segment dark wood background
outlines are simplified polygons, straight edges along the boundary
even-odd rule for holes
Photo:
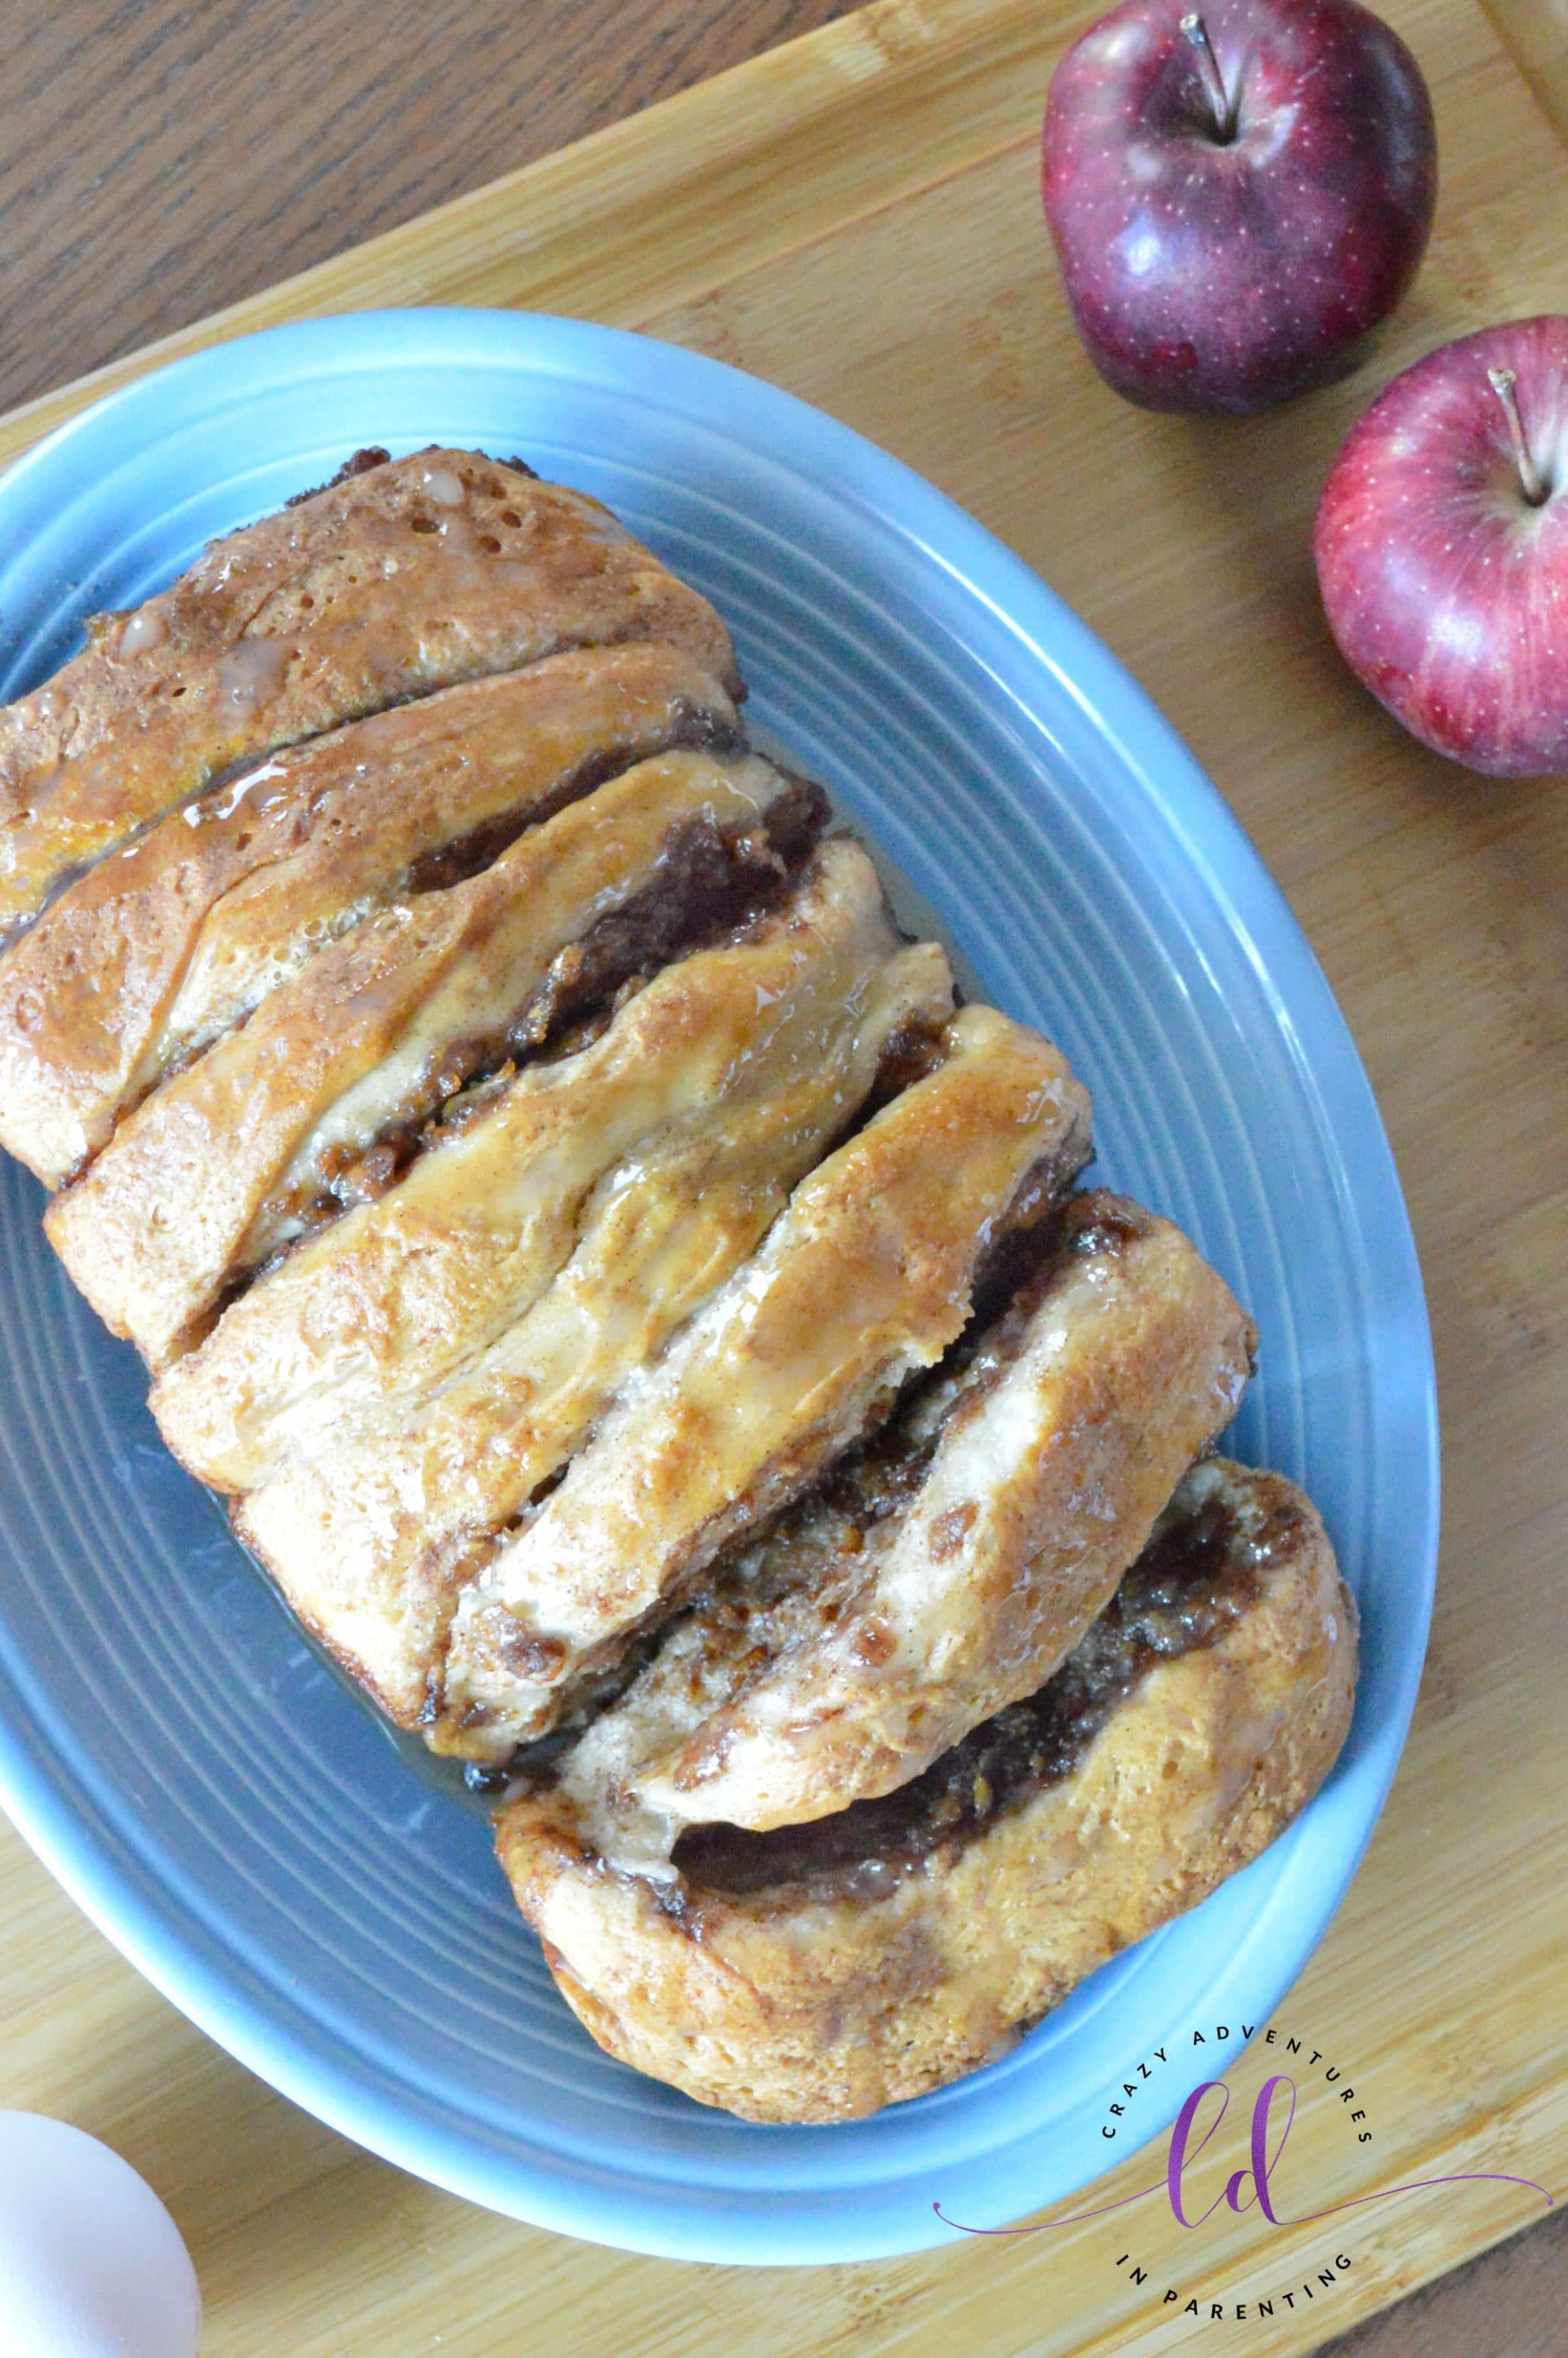
[[[829,0],[3,0],[4,72],[0,74],[0,409],[20,402],[844,11]],[[1336,2358],[1556,2358],[1568,2349],[1568,2220],[1536,2229],[1331,2345]],[[0,2105],[7,2101],[0,2043]]]
[[[843,12],[829,0],[0,0],[0,407],[8,407],[139,345]]]

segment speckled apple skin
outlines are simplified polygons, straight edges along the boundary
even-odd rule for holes
[[[1314,551],[1329,625],[1349,665],[1392,713],[1424,743],[1482,773],[1498,777],[1545,776],[1568,770],[1568,317],[1543,316],[1493,328],[1442,347],[1393,380],[1351,431],[1326,481],[1316,516]],[[1532,506],[1524,496],[1505,413],[1487,378],[1491,367],[1512,369],[1529,451],[1550,486],[1545,503]]]
[[[1212,0],[1201,11],[1237,114],[1235,138],[1218,144],[1195,53],[1179,27],[1190,0],[1125,0],[1067,51],[1050,86],[1043,139],[1044,205],[1076,326],[1098,369],[1117,392],[1148,408],[1249,415],[1345,373],[1363,339],[1393,309],[1416,273],[1430,231],[1436,193],[1435,134],[1430,99],[1415,59],[1389,26],[1351,0]]]

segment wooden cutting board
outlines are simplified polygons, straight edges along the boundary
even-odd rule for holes
[[[1446,1538],[1433,1645],[1411,1745],[1380,1831],[1328,1939],[1276,2020],[1323,2059],[1306,2072],[1289,2166],[1315,2210],[1406,2181],[1489,2170],[1568,2188],[1568,2018],[1558,1957],[1568,1934],[1568,1618],[1558,1602],[1568,1527],[1568,791],[1474,783],[1406,741],[1342,671],[1319,616],[1306,546],[1314,495],[1340,437],[1379,383],[1431,345],[1497,318],[1568,304],[1568,153],[1473,0],[1387,0],[1433,84],[1444,184],[1432,254],[1377,361],[1346,385],[1260,421],[1222,427],[1144,417],[1103,391],[1072,340],[1038,212],[1034,137],[1050,68],[1087,14],[1050,0],[881,0],[875,6],[692,92],[0,422],[0,459],[154,359],[304,313],[427,301],[527,306],[602,319],[696,346],[787,386],[878,439],[954,494],[1040,570],[1111,644],[1195,746],[1287,891],[1347,1011],[1390,1124],[1425,1265],[1444,1394]],[[1299,2230],[1270,2228],[1254,2210],[1185,2236],[1157,2204],[1084,2225],[875,2266],[787,2273],[708,2270],[601,2253],[492,2219],[367,2158],[250,2080],[137,1981],[8,1837],[0,1852],[0,2003],[7,2027],[5,2102],[62,2114],[110,2138],[161,2188],[191,2243],[210,2303],[209,2358],[569,2351],[589,2357],[801,2353],[1161,2353],[1203,2342],[1217,2299],[1254,2352],[1301,2352],[1542,2212],[1539,2197],[1498,2182],[1401,2195]],[[1102,2204],[1160,2176],[1162,2147],[1096,2190]],[[1373,2141],[1353,2143],[1328,2068],[1355,2082]],[[1282,2301],[1339,2249],[1352,2260],[1334,2288]],[[1534,5],[1519,54],[1553,38]]]

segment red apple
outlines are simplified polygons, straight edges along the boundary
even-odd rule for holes
[[[1362,339],[1391,311],[1411,281],[1427,242],[1436,195],[1435,135],[1429,94],[1413,56],[1387,24],[1351,0],[1206,0],[1200,17],[1188,0],[1125,0],[1068,50],[1051,82],[1044,129],[1044,200],[1076,326],[1097,368],[1117,392],[1147,407],[1248,415],[1344,373]]]
[[[1568,317],[1544,316],[1496,327],[1445,345],[1394,379],[1353,429],[1329,474],[1317,512],[1314,548],[1327,618],[1342,654],[1368,687],[1422,741],[1485,774],[1531,777],[1568,770]]]

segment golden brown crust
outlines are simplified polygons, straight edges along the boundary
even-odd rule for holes
[[[992,1328],[1008,1363],[987,1373],[985,1339],[971,1368],[974,1390],[915,1402],[881,1446],[933,1418],[939,1436],[919,1487],[871,1524],[822,1498],[751,1550],[711,1609],[697,1611],[582,1748],[614,1747],[616,1782],[633,1809],[665,1812],[674,1824],[715,1820],[760,1829],[813,1818],[903,1784],[979,1722],[1043,1685],[1110,1598],[1184,1470],[1230,1421],[1249,1377],[1255,1330],[1224,1282],[1173,1226],[1103,1190],[1073,1198],[1044,1233],[1041,1267]],[[616,1723],[643,1724],[642,1757],[627,1758]]]
[[[335,1430],[388,1405],[417,1401],[524,1314],[567,1262],[597,1191],[619,1166],[660,1151],[671,1131],[719,1124],[733,1100],[765,1083],[794,1053],[801,1014],[815,1002],[814,979],[830,978],[837,1022],[897,946],[874,869],[856,846],[827,846],[797,894],[746,944],[698,954],[669,967],[631,999],[601,1036],[576,1055],[521,1071],[388,1190],[310,1238],[231,1308],[210,1337],[160,1378],[151,1401],[166,1439],[191,1471],[221,1489],[249,1490],[294,1452],[318,1453]]]
[[[132,614],[99,617],[85,650],[33,696],[0,711],[0,930],[33,914],[64,876],[201,790],[229,765],[457,681],[518,667],[563,647],[637,638],[681,644],[730,689],[738,687],[729,635],[708,602],[676,579],[596,502],[469,451],[434,449],[373,467],[213,544],[177,583]]]
[[[679,742],[717,742],[739,728],[733,702],[687,654],[670,646],[639,644],[571,651],[520,671],[453,687],[285,751],[191,802],[64,891],[0,960],[0,1141],[55,1186],[104,1144],[116,1118],[174,1067],[239,1022],[316,948],[408,890],[428,888],[464,841],[503,824],[514,833],[616,770]]]
[[[498,1853],[564,1994],[601,2046],[701,2100],[762,2121],[836,2121],[925,2093],[985,2062],[1113,1954],[1198,1902],[1282,1832],[1324,1781],[1348,1729],[1356,1675],[1356,1612],[1315,1512],[1293,1491],[1298,1536],[1264,1572],[1260,1596],[1217,1644],[1156,1665],[1109,1717],[1074,1771],[950,1853],[935,1852],[877,1898],[799,1884],[736,1897],[614,1871],[584,1849],[569,1806],[550,1793],[513,1802],[498,1818]],[[1203,1479],[1288,1491],[1292,1486],[1215,1462]]]
[[[319,1452],[292,1455],[239,1509],[238,1527],[334,1651],[355,1660],[386,1709],[410,1725],[423,1718],[438,1748],[464,1751],[468,1735],[442,1714],[441,1639],[452,1601],[486,1559],[486,1542],[568,1458],[620,1388],[753,1251],[795,1184],[872,1086],[890,1042],[909,1018],[939,1023],[951,1008],[946,963],[932,946],[897,950],[860,986],[849,981],[858,951],[839,913],[816,905],[813,951],[797,965],[791,926],[749,951],[705,954],[731,960],[735,981],[772,1003],[762,1053],[737,1060],[708,1103],[647,1142],[593,1191],[568,1261],[532,1307],[439,1387],[407,1406],[377,1410]],[[849,846],[826,850],[823,864],[841,870]]]
[[[330,1156],[361,1153],[416,1107],[433,1113],[444,1092],[431,1085],[447,1048],[504,1028],[558,954],[653,881],[683,825],[755,830],[787,787],[780,773],[754,756],[723,763],[692,752],[646,761],[523,837],[478,877],[385,910],[317,954],[264,1001],[248,1022],[167,1084],[130,1116],[81,1178],[53,1199],[45,1225],[68,1270],[103,1319],[157,1367],[178,1352],[233,1274],[255,1266],[283,1241],[322,1184]]]
[[[449,1699],[474,1726],[488,1725],[498,1752],[556,1724],[578,1680],[620,1652],[631,1634],[670,1608],[721,1549],[802,1491],[818,1469],[884,1414],[905,1379],[937,1360],[965,1325],[983,1251],[1044,1166],[1059,1186],[1087,1159],[1088,1098],[1048,1042],[989,1009],[967,1008],[946,1028],[944,1063],[887,1107],[803,1184],[761,1251],[605,1420],[560,1484],[460,1604],[448,1667]]]

